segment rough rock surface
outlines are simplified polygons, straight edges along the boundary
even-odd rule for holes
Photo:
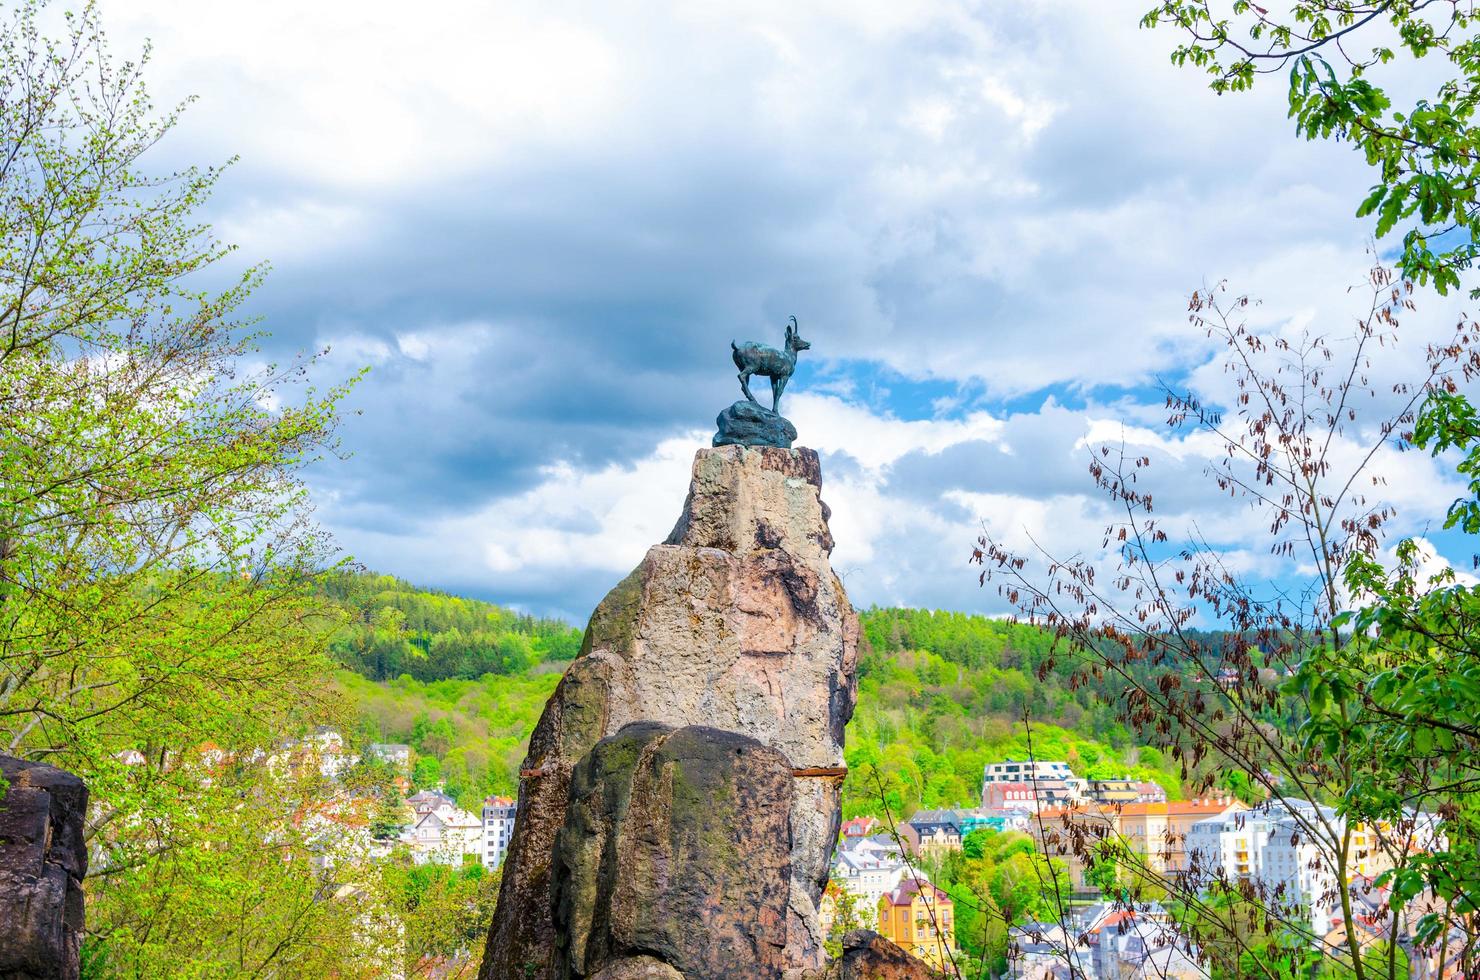
[[[613,961],[593,976],[591,980],[686,980],[681,973],[661,961],[649,956],[643,955]]]
[[[0,796],[0,978],[7,980],[74,978],[79,975],[84,906],[81,882],[86,872],[87,852],[83,837],[88,791],[80,778],[53,767],[0,755],[0,771],[8,785]]]
[[[654,954],[683,975],[721,980],[766,980],[782,976],[789,892],[791,779],[790,764],[780,752],[740,734],[699,726],[674,729],[657,722],[638,722],[603,740],[574,768],[564,826],[557,836],[553,869],[558,968],[563,977],[586,977],[633,955]]]
[[[739,400],[721,412],[716,418],[717,432],[711,443],[717,447],[731,445],[776,447],[790,449],[797,436],[797,430],[789,420],[748,400]]]
[[[698,451],[683,513],[668,540],[651,548],[642,563],[598,605],[587,629],[585,648],[567,671],[534,731],[522,774],[518,813],[481,974],[482,980],[555,980],[557,973],[552,874],[556,834],[565,823],[573,768],[600,741],[634,721],[655,720],[674,726],[703,725],[748,736],[781,752],[793,769],[789,892],[784,957],[789,973],[820,970],[825,957],[816,912],[838,828],[844,727],[854,711],[857,619],[827,559],[833,544],[820,494],[820,465],[813,450],[727,446]]]
[[[912,956],[896,944],[869,930],[856,930],[843,935],[842,942],[843,952],[841,957],[830,965],[823,980],[935,980],[939,976],[925,962]]]

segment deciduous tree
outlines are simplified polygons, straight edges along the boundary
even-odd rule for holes
[[[190,974],[196,962],[222,968],[228,923],[236,916],[237,969],[249,973],[308,954],[336,913],[293,830],[293,801],[303,799],[261,763],[281,739],[328,714],[324,644],[333,620],[311,593],[315,578],[338,558],[313,521],[301,473],[307,464],[333,451],[344,385],[315,389],[311,357],[257,366],[256,336],[238,312],[265,272],[261,266],[241,266],[198,216],[224,171],[219,167],[160,170],[147,162],[184,107],[156,110],[143,84],[148,57],[122,61],[109,52],[94,5],[63,17],[37,0],[25,0],[0,25],[0,681],[0,750],[70,768],[90,785],[89,960],[141,976]],[[248,903],[262,915],[239,919]]]

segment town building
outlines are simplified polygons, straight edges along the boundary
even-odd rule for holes
[[[1197,961],[1196,950],[1176,928],[1165,908],[1155,901],[1129,908],[1106,904],[1095,905],[1081,912],[1078,945],[1090,949],[1093,972],[1086,975],[1102,980],[1206,980],[1210,974]]]
[[[1083,877],[1087,868],[1083,859],[1075,853],[1071,831],[1076,824],[1082,833],[1117,842],[1129,854],[1137,856],[1146,869],[1155,874],[1181,874],[1189,868],[1184,842],[1189,831],[1198,821],[1249,808],[1233,797],[1209,797],[1191,800],[1160,803],[1136,803],[1119,806],[1087,805],[1049,808],[1040,812],[1029,828],[1042,852],[1066,861],[1073,886],[1077,889],[1089,888]]]
[[[1132,853],[1144,856],[1149,869],[1163,873],[1179,873],[1186,870],[1185,838],[1192,826],[1200,820],[1234,811],[1248,810],[1247,805],[1229,795],[1159,803],[1137,803],[1118,808],[1119,831],[1130,843],[1129,848]]]
[[[1129,908],[1107,902],[1075,907],[1064,922],[1031,922],[1009,929],[1009,976],[1026,980],[1208,980],[1209,974],[1198,962],[1197,949],[1179,932],[1165,908],[1155,901]]]
[[[1163,787],[1155,783],[1135,780],[1128,777],[1111,779],[1090,780],[1087,795],[1088,801],[1104,805],[1122,805],[1132,803],[1165,803],[1168,797]]]
[[[326,779],[338,779],[351,767],[359,761],[359,757],[347,749],[344,738],[338,730],[330,726],[320,725],[314,731],[303,743],[310,755],[317,757],[319,773]]]
[[[411,749],[409,745],[398,743],[371,743],[367,749],[367,754],[401,771],[409,772]]]
[[[1153,803],[1164,803],[1168,801],[1167,791],[1159,783],[1143,781],[1134,784],[1139,794],[1138,802]]]
[[[1074,780],[1075,776],[1065,761],[1037,761],[1033,760],[1021,761],[1009,759],[1004,762],[987,764],[984,768],[983,783],[1006,782],[1017,783],[1044,780]]]
[[[1088,789],[1088,782],[1076,777],[1065,761],[1009,760],[1004,762],[987,764],[984,768],[982,796],[982,808],[990,812],[1022,809],[1034,812],[1047,808],[1072,806],[1083,801]]]
[[[485,852],[483,822],[480,817],[459,808],[453,799],[438,791],[426,790],[407,798],[414,812],[414,823],[403,835],[403,842],[408,845],[414,861],[419,864],[432,863],[460,865],[470,860],[483,861]]]
[[[1080,980],[1094,976],[1094,964],[1089,948],[1078,946],[1060,924],[1048,922],[1029,922],[1009,928],[1009,975],[1020,980]]]
[[[1035,812],[1045,809],[1075,806],[1084,800],[1078,781],[1055,779],[1038,779],[1031,782],[990,782],[983,785],[982,809],[990,812],[1001,813],[1011,810],[1024,810]]]
[[[1261,879],[1264,871],[1263,864],[1273,823],[1267,816],[1257,811],[1233,810],[1223,814],[1197,821],[1188,830],[1184,844],[1188,859],[1188,871],[1204,879],[1222,876],[1233,882]]]
[[[985,829],[999,832],[1010,830],[1026,830],[1033,813],[1025,809],[1005,809],[989,810],[984,807],[974,809],[959,809],[954,811],[957,826],[963,839],[974,830]]]
[[[963,834],[957,822],[956,811],[939,809],[918,811],[907,822],[919,837],[915,853],[924,854],[942,853],[960,849]]]
[[[485,866],[491,869],[500,867],[507,852],[514,825],[517,807],[516,800],[497,796],[491,796],[484,800],[482,808],[482,820],[483,840],[482,859]]]
[[[1267,887],[1282,889],[1283,903],[1303,910],[1312,929],[1317,935],[1324,935],[1332,929],[1340,900],[1334,865],[1329,856],[1331,848],[1322,845],[1308,828],[1323,817],[1339,830],[1342,819],[1330,808],[1300,807],[1304,812],[1272,813],[1269,839],[1262,857],[1259,877]]]
[[[912,876],[902,881],[878,900],[878,933],[942,973],[946,972],[956,953],[954,929],[954,905],[948,894],[922,878]]]
[[[1212,974],[1175,940],[1149,939],[1138,932],[1112,933],[1102,936],[1098,959],[1101,964],[1097,980],[1208,980]]]
[[[1090,780],[1087,797],[1090,802],[1106,806],[1122,805],[1127,803],[1140,802],[1134,781],[1127,779],[1110,779]]]
[[[305,739],[289,738],[282,741],[275,751],[262,757],[274,770],[284,767],[302,775],[315,770],[324,779],[337,780],[359,761],[359,757],[348,749],[341,733],[331,726],[319,725]]]
[[[427,789],[418,792],[408,797],[406,801],[412,808],[418,820],[423,816],[438,809],[456,809],[456,802],[453,798],[438,790]]]
[[[1340,925],[1341,888],[1347,889],[1356,915],[1373,889],[1371,882],[1393,866],[1389,846],[1384,846],[1376,829],[1359,825],[1348,831],[1346,820],[1333,809],[1300,802],[1262,805],[1251,811],[1229,813],[1197,822],[1187,833],[1186,846],[1190,867],[1203,878],[1221,877],[1258,882],[1267,894],[1279,894],[1282,907],[1300,914],[1315,935],[1324,935]],[[1334,856],[1339,838],[1349,837],[1348,880],[1339,883]],[[1411,848],[1415,834],[1396,843]],[[1410,820],[1415,829],[1422,822]],[[1431,833],[1424,840],[1434,843]]]
[[[859,816],[843,822],[840,829],[841,836],[845,838],[853,838],[866,837],[878,832],[881,828],[881,824],[877,819],[870,816]]]
[[[868,910],[876,908],[880,898],[895,887],[902,879],[911,873],[910,867],[898,846],[886,837],[880,836],[845,839],[836,851],[832,873],[832,881],[853,899],[857,909]]]

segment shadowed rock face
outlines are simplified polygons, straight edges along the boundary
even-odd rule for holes
[[[81,883],[88,863],[83,834],[88,792],[81,779],[51,766],[0,756],[0,771],[9,785],[0,797],[0,976],[9,980],[65,980],[79,976],[84,907]]]
[[[655,722],[638,722],[599,743],[573,770],[565,823],[556,840],[553,869],[558,969],[562,977],[584,977],[641,954],[653,954],[683,975],[718,980],[765,980],[782,976],[789,891],[791,771],[782,753],[743,735],[697,725],[676,730]]]
[[[530,740],[515,829],[480,977],[550,980],[561,977],[554,952],[569,940],[557,932],[554,915],[556,836],[566,824],[573,768],[601,741],[634,721],[658,721],[671,726],[706,726],[743,735],[777,751],[798,774],[791,779],[790,838],[783,960],[788,975],[822,968],[824,956],[816,912],[838,827],[843,732],[856,700],[857,619],[827,559],[833,544],[820,494],[820,465],[812,450],[728,446],[698,451],[684,511],[668,540],[651,548],[643,562],[600,603],[589,622],[584,649],[554,692]]]

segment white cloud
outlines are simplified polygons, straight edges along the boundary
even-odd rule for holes
[[[824,452],[845,452],[868,468],[877,470],[913,450],[937,452],[951,445],[974,440],[994,441],[1002,433],[1003,423],[986,412],[974,412],[959,418],[923,420],[905,420],[876,414],[863,405],[836,397],[799,392],[796,396],[789,395],[785,410],[804,434],[802,442]]]
[[[1371,176],[1343,146],[1294,139],[1277,80],[1248,96],[1217,98],[1167,59],[1174,35],[1138,29],[1136,10],[1092,0],[974,7],[930,0],[718,0],[704,3],[448,2],[415,14],[387,0],[264,1],[248,9],[182,0],[121,1],[107,9],[107,26],[125,47],[149,34],[157,46],[150,76],[163,103],[194,92],[202,98],[163,151],[201,163],[242,155],[214,202],[220,235],[277,267],[260,299],[285,311],[267,325],[294,340],[332,338],[335,365],[375,367],[360,391],[359,464],[323,481],[325,507],[351,549],[381,569],[556,605],[631,566],[675,518],[698,423],[722,403],[694,409],[730,381],[723,344],[732,336],[796,311],[817,348],[806,356],[871,361],[913,378],[959,380],[988,398],[938,396],[933,419],[903,419],[866,404],[846,369],[826,388],[793,387],[786,407],[808,444],[836,458],[827,478],[841,568],[862,600],[991,607],[963,560],[981,524],[1073,552],[1099,543],[1100,509],[1082,469],[1088,446],[1125,437],[1173,477],[1165,512],[1235,544],[1262,522],[1243,507],[1201,496],[1201,461],[1217,451],[1212,439],[1164,434],[1144,396],[1105,394],[1167,374],[1216,399],[1229,393],[1216,350],[1186,316],[1186,293],[1220,279],[1266,300],[1250,321],[1281,332],[1343,331],[1362,307],[1367,224],[1351,218]],[[1454,489],[1434,460],[1381,455],[1403,528],[1441,511]],[[1423,297],[1401,348],[1380,351],[1383,377],[1413,374],[1426,340],[1448,333],[1461,302]],[[1240,567],[1267,567],[1245,548]],[[931,461],[959,469],[945,482]]]
[[[456,0],[415,16],[390,0],[362,0],[306,4],[283,0],[266,0],[247,9],[178,0],[152,0],[147,4],[116,4],[107,11],[109,25],[126,36],[151,36],[159,51],[151,76],[157,89],[173,99],[196,94],[203,100],[187,125],[204,140],[263,165],[326,185],[348,187],[380,186],[446,176],[495,163],[530,143],[561,141],[611,122],[623,97],[622,77],[610,43],[575,17],[554,10]]]

